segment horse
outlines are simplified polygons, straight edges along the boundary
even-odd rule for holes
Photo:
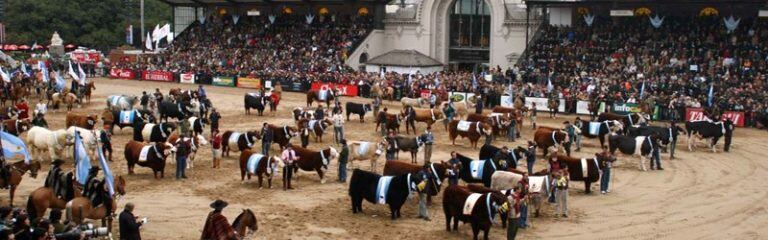
[[[43,217],[48,208],[63,209],[66,207],[66,203],[76,197],[82,196],[82,189],[78,190],[75,185],[76,185],[73,172],[69,172],[67,173],[62,173],[58,176],[51,176],[57,179],[57,188],[50,186],[46,186],[40,187],[31,192],[29,196],[28,196],[26,209],[30,219],[35,219],[38,217]],[[52,174],[52,171],[47,174]]]
[[[10,171],[9,176],[7,181],[4,179],[0,178],[0,186],[10,186],[10,206],[13,206],[13,202],[16,190],[20,183],[25,173],[29,172],[30,177],[36,178],[39,170],[41,169],[41,165],[39,161],[31,161],[30,164],[26,164],[24,160],[23,160],[12,163],[10,167]]]
[[[249,233],[248,231],[252,232],[256,232],[258,229],[257,219],[255,215],[251,209],[243,209],[242,213],[237,216],[234,220],[231,225],[239,237],[240,239],[244,239]]]
[[[58,93],[54,93],[52,97],[53,101],[53,109],[56,110],[59,108],[59,104],[62,102],[66,104],[67,104],[67,111],[71,111],[74,105],[78,101],[77,97],[78,96],[73,93],[64,93],[66,94]]]
[[[84,219],[102,220],[102,226],[106,226],[110,232],[111,230],[112,220],[112,216],[115,212],[117,208],[115,197],[125,196],[126,190],[126,182],[123,177],[118,177],[114,182],[114,187],[115,191],[114,195],[105,200],[112,201],[110,209],[106,209],[106,204],[102,204],[98,206],[94,206],[89,198],[84,196],[74,198],[67,203],[65,208],[66,212],[67,220],[71,221],[79,225],[83,223]]]
[[[92,92],[92,90],[96,90],[96,88],[94,82],[88,82],[85,87],[84,90],[84,96],[86,100],[86,102],[90,103],[91,96]]]

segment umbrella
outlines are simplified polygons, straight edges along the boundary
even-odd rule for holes
[[[5,50],[11,51],[15,51],[18,50],[18,46],[14,44],[10,44],[5,46]]]
[[[31,48],[27,45],[22,45],[17,48],[20,50],[28,50]]]
[[[70,49],[77,47],[76,46],[72,44],[69,44],[64,47]]]
[[[46,47],[42,45],[38,45],[36,46],[35,46],[31,49],[34,50],[45,49]]]

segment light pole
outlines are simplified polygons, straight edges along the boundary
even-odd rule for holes
[[[144,21],[144,0],[140,0],[140,21],[141,35],[141,43],[144,43],[145,39],[144,32],[145,34]]]

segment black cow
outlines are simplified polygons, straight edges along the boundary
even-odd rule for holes
[[[500,166],[491,159],[482,159],[479,161],[485,161],[481,167],[483,172],[479,179],[475,179],[472,175],[471,170],[471,162],[477,160],[474,160],[461,154],[457,154],[457,158],[459,159],[462,164],[462,168],[459,173],[459,177],[463,180],[468,183],[482,183],[484,186],[489,187],[491,186],[491,177],[495,171],[499,170]]]
[[[372,111],[372,107],[371,104],[362,104],[350,102],[347,102],[345,105],[347,120],[348,121],[351,114],[355,114],[359,115],[360,119],[360,122],[364,122],[364,118],[367,113]]]
[[[161,102],[159,107],[160,119],[162,121],[168,122],[168,117],[175,118],[181,120],[187,117],[193,115],[189,109],[192,105],[188,102],[174,102],[165,100]]]
[[[729,118],[728,120],[718,122],[704,121],[687,121],[685,124],[685,129],[687,133],[687,139],[689,151],[692,151],[693,144],[692,137],[694,135],[701,139],[711,139],[710,146],[713,152],[716,152],[716,145],[719,139],[724,136],[725,138],[725,142],[724,151],[729,151],[731,139],[733,134],[734,127],[732,122]]]
[[[637,128],[633,127],[629,128],[629,136],[635,137],[640,136],[649,136],[655,133],[659,136],[660,143],[665,146],[672,142],[677,141],[680,131],[685,131],[681,128],[676,126],[675,128],[669,127],[647,126],[637,127]]]
[[[382,176],[378,174],[358,169],[355,169],[350,179],[349,194],[351,200],[353,213],[362,212],[362,201],[364,199],[372,203],[379,203],[378,195],[379,183]],[[420,190],[416,187],[424,181],[419,174],[410,174],[410,173],[392,177],[386,192],[383,192],[385,196],[384,201],[389,205],[391,213],[391,219],[395,219],[401,217],[400,210],[410,194]]]
[[[508,152],[507,156],[503,157],[504,162],[501,163],[497,162],[498,166],[502,169],[511,168],[516,168],[518,162],[524,158],[528,152],[526,148],[520,147],[519,146]],[[479,154],[479,159],[491,159],[502,149],[491,145],[486,144],[481,147]]]
[[[645,164],[645,160],[652,157],[653,150],[657,150],[660,146],[659,142],[659,138],[655,133],[648,137],[644,136],[634,137],[623,135],[611,134],[609,137],[609,147],[612,154],[618,149],[624,154],[631,155],[640,155],[640,167],[643,171],[647,171]],[[638,150],[637,146],[641,146]]]
[[[247,93],[244,97],[244,102],[245,112],[246,114],[250,114],[250,109],[252,108],[257,110],[259,116],[262,116],[264,111],[266,107],[270,104],[271,98],[264,96],[259,96],[249,93]]]
[[[623,131],[624,125],[618,120],[608,120],[600,122],[594,122],[599,124],[597,135],[590,134],[590,128],[591,122],[587,121],[582,121],[581,135],[590,138],[598,138],[600,143],[601,148],[605,143],[605,136],[612,132],[617,131]]]
[[[396,146],[398,150],[396,153],[396,159],[399,159],[399,152],[401,151],[410,152],[412,159],[412,163],[417,163],[417,154],[420,148],[424,143],[423,136],[411,137],[407,137],[400,135],[395,137],[396,142]]]

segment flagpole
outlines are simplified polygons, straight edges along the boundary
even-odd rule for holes
[[[144,35],[145,30],[144,21],[144,0],[140,0],[140,16],[141,34],[141,41],[143,44],[145,40]]]

